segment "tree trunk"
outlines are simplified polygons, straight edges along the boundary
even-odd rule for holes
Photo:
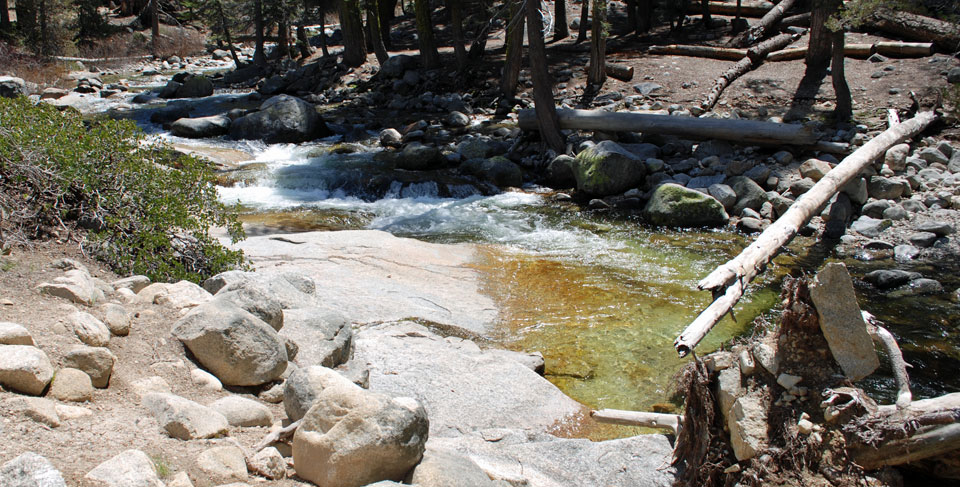
[[[325,31],[325,15],[324,13],[321,19],[321,24],[320,41],[321,47],[322,57],[326,58],[330,55],[328,50],[327,41],[327,37]]]
[[[747,54],[747,49],[742,49],[680,44],[673,44],[662,46],[650,46],[648,53],[653,54],[675,55],[717,59],[730,60],[734,61],[743,59]]]
[[[434,69],[440,66],[439,54],[433,36],[433,24],[430,17],[430,4],[429,0],[415,0],[415,12],[419,46],[422,66],[426,69]]]
[[[836,98],[836,105],[834,113],[837,120],[846,121],[850,120],[852,116],[852,102],[851,93],[845,77],[845,73],[844,64],[845,60],[844,45],[845,32],[841,29],[833,34],[833,50],[831,68],[831,76]]]
[[[806,57],[808,50],[806,47],[784,49],[772,52],[764,59],[767,61],[785,61],[803,59]],[[843,48],[844,56],[849,57],[864,59],[877,52],[877,46],[873,44],[846,44]]]
[[[7,30],[11,27],[11,23],[9,13],[9,9],[8,0],[0,0],[0,30]]]
[[[744,17],[754,17],[758,18],[762,17],[770,11],[774,6],[774,4],[766,1],[755,1],[757,2],[742,3],[740,7],[740,15]],[[733,16],[737,15],[737,4],[723,1],[712,1],[708,3],[708,7],[711,14]],[[691,3],[685,7],[685,12],[692,14],[697,14],[702,12],[702,5],[698,5]]]
[[[578,44],[582,42],[586,39],[588,28],[587,29],[589,18],[589,5],[591,0],[582,0],[580,14],[580,20],[578,32],[578,36],[576,42]]]
[[[379,25],[379,21],[377,4],[377,0],[371,0],[371,3],[368,4],[367,19],[371,41],[378,64],[382,65],[390,57],[381,38],[381,30]]]
[[[627,33],[638,31],[637,0],[625,0],[625,7],[627,15]]]
[[[308,39],[305,28],[305,21],[302,17],[297,25],[296,32],[296,36],[297,40],[296,44],[300,54],[300,57],[305,60],[311,56],[313,52]]]
[[[16,0],[15,10],[17,19],[17,28],[26,45],[30,47],[34,52],[38,52],[37,29],[37,0]]]
[[[953,53],[960,50],[960,23],[944,21],[900,10],[877,9],[866,23],[866,26],[874,28],[909,39],[932,42],[942,49],[942,52]]]
[[[681,358],[692,351],[718,321],[729,312],[742,296],[746,286],[798,232],[800,228],[828,202],[830,198],[860,173],[862,169],[880,157],[891,147],[918,134],[938,117],[934,112],[924,112],[911,119],[887,130],[864,145],[845,159],[792,204],[788,210],[735,258],[720,266],[697,284],[699,289],[710,290],[717,299],[692,322],[675,340],[674,345]]]
[[[701,0],[702,27],[705,29],[709,28],[710,24],[712,20],[711,13],[709,5],[709,0]]]
[[[289,41],[289,29],[286,9],[282,9],[281,19],[278,23],[278,41],[276,59],[281,60],[290,56]]]
[[[634,67],[621,64],[606,63],[605,68],[606,74],[616,79],[623,81],[632,81],[634,74]]]
[[[747,51],[747,56],[742,59],[720,77],[716,81],[713,87],[707,97],[701,104],[701,108],[708,111],[712,109],[719,100],[720,96],[727,86],[739,77],[755,68],[761,64],[768,53],[785,47],[796,39],[790,34],[781,34],[781,35],[763,42],[753,47]]]
[[[540,0],[526,0],[527,8],[527,24],[529,47],[529,57],[533,82],[534,99],[537,118],[537,123],[542,139],[550,149],[559,154],[564,153],[565,149],[565,144],[560,131],[553,93],[553,80],[549,73],[542,31],[543,31],[542,21],[540,15]]]
[[[566,13],[566,0],[555,0],[555,20],[553,37],[553,41],[557,41],[569,37],[569,28]]]
[[[472,44],[468,52],[468,58],[471,60],[479,60],[483,57],[487,40],[490,32],[490,19],[488,18],[486,8],[482,8],[481,10],[483,17],[482,26],[483,26]]]
[[[396,0],[379,0],[377,4],[378,16],[378,23],[380,27],[380,34],[381,40],[387,50],[392,49],[392,41],[390,35],[390,23],[393,19],[395,15]]]
[[[761,40],[769,35],[784,16],[786,12],[794,5],[795,0],[783,0],[767,12],[756,25],[746,30],[731,41],[728,45],[739,47],[747,46]],[[815,3],[821,0],[814,0]]]
[[[51,55],[49,43],[48,26],[47,28],[48,21],[46,9],[47,0],[39,0],[38,21],[39,19],[40,50],[41,55]],[[154,0],[155,3],[158,0]]]
[[[590,58],[588,68],[587,81],[589,86],[598,88],[602,85],[606,78],[605,64],[606,46],[606,21],[605,17],[606,11],[606,0],[593,0],[593,14],[591,26],[591,41]]]
[[[465,39],[462,25],[463,21],[462,16],[462,9],[461,0],[447,0],[447,5],[450,10],[450,21],[452,25],[453,37],[453,43],[458,69],[464,69],[467,64],[467,53],[465,47]]]
[[[255,35],[255,50],[253,58],[254,65],[261,66],[266,65],[266,59],[264,45],[264,24],[262,4],[262,0],[254,0],[254,13]],[[154,0],[152,1],[156,2],[159,0]]]
[[[338,0],[338,12],[340,20],[343,37],[343,62],[346,66],[355,67],[362,65],[366,61],[365,41],[362,21],[359,8],[358,0]]]
[[[226,21],[226,17],[223,8],[222,1],[218,0],[216,4],[218,14],[220,19],[221,29],[222,31],[232,57],[235,63],[236,68],[240,69],[241,63],[238,57],[237,52],[232,40]]]
[[[525,27],[524,22],[525,12],[521,10],[522,1],[517,0],[507,0],[510,15],[506,31],[505,49],[506,49],[504,66],[501,81],[501,93],[505,99],[512,99],[515,95],[522,63],[522,49]]]
[[[829,17],[835,9],[832,8],[833,0],[813,0],[811,11],[811,23],[809,44],[806,59],[806,69],[808,72],[825,70],[829,65],[832,55],[832,34],[825,24]]]
[[[638,33],[648,33],[652,27],[653,13],[653,0],[638,0],[638,14],[639,20]]]

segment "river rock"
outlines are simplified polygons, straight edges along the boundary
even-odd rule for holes
[[[69,270],[62,276],[55,278],[53,283],[42,283],[36,287],[42,293],[48,294],[66,299],[72,302],[92,306],[94,303],[105,300],[105,295],[96,285],[94,281],[87,271],[80,269]]]
[[[658,187],[643,210],[644,215],[652,224],[674,227],[713,227],[725,225],[729,218],[722,204],[712,197],[695,190],[691,190],[675,184],[665,184]]]
[[[0,345],[0,384],[9,389],[32,395],[41,395],[55,373],[48,356],[37,347],[22,345]]]
[[[56,403],[52,400],[40,397],[31,397],[15,396],[3,401],[4,410],[14,411],[22,413],[27,418],[55,429],[61,425],[61,419],[56,409]]]
[[[708,187],[708,194],[715,198],[723,205],[724,209],[729,211],[732,210],[737,200],[736,192],[727,184],[713,184]]]
[[[125,278],[122,278],[112,282],[111,284],[115,289],[128,288],[136,294],[151,283],[150,279],[146,276],[140,275],[136,275]]]
[[[132,321],[132,315],[124,306],[114,303],[105,303],[99,309],[100,313],[103,318],[103,322],[107,327],[112,335],[119,336],[125,336],[129,334]]]
[[[223,387],[222,384],[217,377],[204,370],[198,368],[190,370],[191,381],[202,389],[214,392],[222,391]]]
[[[287,95],[278,95],[264,101],[261,105],[259,111],[249,114],[234,120],[230,127],[230,136],[236,139],[260,139],[268,143],[292,143],[303,142],[329,135],[330,131],[317,112],[314,106],[307,102],[295,97]]]
[[[67,319],[71,328],[79,339],[84,343],[93,347],[104,347],[108,345],[111,335],[109,329],[101,321],[91,314],[83,311],[78,311],[69,315]]]
[[[284,313],[280,301],[272,296],[267,289],[251,280],[238,285],[227,291],[217,293],[213,300],[230,304],[244,310],[261,319],[275,330],[280,331],[284,324]]]
[[[188,470],[188,474],[195,487],[208,487],[221,486],[237,482],[245,482],[248,478],[244,452],[236,446],[220,446],[208,449],[200,453]]]
[[[479,273],[471,266],[477,257],[476,248],[470,245],[441,245],[397,237],[381,231],[360,230],[331,232],[307,232],[287,236],[282,240],[270,237],[251,237],[236,244],[260,271],[256,274],[272,283],[276,275],[294,270],[324,279],[322,306],[328,309],[343,310],[352,322],[394,321],[406,318],[417,318],[479,334],[487,333],[497,320],[497,308],[492,299],[482,293]],[[305,302],[295,307],[308,307]]]
[[[257,288],[279,302],[281,309],[285,310],[315,306],[317,298],[316,293],[316,285],[312,278],[296,271],[282,272],[268,275],[261,272],[227,271],[204,281],[205,288],[216,294],[230,292],[247,287]]]
[[[489,182],[499,187],[518,187],[522,185],[523,181],[523,173],[519,166],[503,156],[497,156],[489,159],[471,159],[463,162],[459,168],[461,172],[475,177],[481,180]]]
[[[381,131],[379,135],[379,141],[382,146],[387,147],[399,147],[401,143],[402,136],[399,131],[393,128],[386,128]]]
[[[71,368],[64,368],[57,371],[51,383],[50,388],[48,393],[50,397],[63,401],[83,402],[92,400],[94,389],[89,375],[80,370]]]
[[[897,262],[908,262],[914,259],[919,256],[920,252],[918,248],[912,245],[905,244],[901,244],[894,247],[894,257]]]
[[[864,280],[880,289],[890,289],[904,284],[912,280],[922,277],[920,273],[900,270],[898,269],[882,269],[869,272],[864,276]]]
[[[100,464],[84,476],[85,484],[91,487],[161,487],[165,486],[159,479],[152,459],[143,451],[133,449],[127,450]]]
[[[643,182],[646,175],[646,169],[642,159],[612,141],[604,141],[582,151],[576,156],[573,168],[574,175],[577,183],[577,189],[591,195],[604,196],[620,194],[629,189],[639,187]]]
[[[9,76],[0,76],[0,97],[9,98],[15,98],[26,95],[26,82],[21,78]]]
[[[291,421],[295,421],[301,419],[311,407],[323,390],[338,385],[344,385],[352,382],[339,373],[329,368],[321,366],[310,366],[298,369],[291,374],[284,383],[284,390],[283,397],[284,409]]]
[[[818,181],[832,169],[831,163],[813,158],[805,161],[799,168],[800,173],[802,178],[809,178],[814,181]]]
[[[34,345],[33,338],[27,329],[21,325],[9,322],[0,322],[0,345],[25,345],[30,346]]]
[[[759,390],[737,398],[731,408],[727,423],[730,433],[731,446],[738,461],[744,461],[752,458],[761,450],[767,446],[768,437],[767,430],[767,418],[766,409],[762,403],[762,397],[759,397]]]
[[[273,423],[273,416],[270,410],[264,405],[254,400],[238,396],[227,396],[213,402],[208,407],[224,416],[230,425],[235,426],[246,427],[265,426],[270,427]]]
[[[438,148],[422,144],[418,142],[407,144],[399,154],[396,161],[397,168],[401,169],[418,171],[436,169],[446,164],[446,161]]]
[[[156,110],[151,114],[150,119],[151,122],[161,124],[168,124],[180,119],[188,117],[191,111],[193,111],[193,106],[187,103],[179,102],[170,102],[169,104]]]
[[[183,440],[218,437],[226,435],[229,427],[227,419],[219,413],[195,402],[169,393],[152,392],[144,395],[142,400],[143,406],[151,412],[162,428],[169,436]]]
[[[907,240],[913,245],[920,248],[925,248],[930,247],[937,241],[938,237],[935,233],[929,232],[914,232],[907,236]]]
[[[211,116],[194,118],[180,118],[171,124],[170,130],[173,135],[189,138],[204,138],[215,137],[227,134],[232,120],[227,115],[215,115]]]
[[[348,360],[353,347],[353,330],[351,324],[344,315],[321,308],[303,308],[285,311],[286,320],[286,326],[280,331],[280,335],[297,343],[300,350],[296,362],[301,366],[321,365],[327,367],[335,367],[344,363]]]
[[[726,182],[734,191],[737,195],[737,201],[732,210],[733,214],[739,215],[745,207],[755,210],[759,210],[763,203],[767,201],[766,191],[758,184],[753,180],[745,176],[737,176],[728,179]]]
[[[861,213],[872,218],[881,218],[884,211],[892,206],[893,203],[889,200],[875,200],[864,205],[861,209]]]
[[[60,472],[55,468],[51,462],[42,456],[28,451],[9,461],[0,466],[0,485],[12,487],[66,487],[66,484]]]
[[[417,62],[415,57],[408,55],[393,55],[383,62],[380,68],[379,74],[383,77],[389,79],[393,79],[402,78],[406,71],[415,67]]]
[[[479,466],[467,456],[449,451],[428,449],[424,454],[423,458],[410,474],[408,479],[409,483],[426,487],[493,487],[497,486]]]
[[[160,96],[164,98],[196,98],[209,96],[213,94],[213,85],[210,79],[205,76],[201,75],[190,74],[183,78],[183,82],[179,82],[171,80],[161,93]]]
[[[268,479],[275,480],[286,478],[286,461],[279,451],[274,447],[267,447],[255,454],[248,462],[250,470]]]
[[[877,238],[881,233],[892,225],[891,220],[877,219],[864,215],[863,215],[852,223],[850,227],[851,230],[869,238]]]
[[[218,301],[212,301],[196,308],[176,323],[172,331],[173,336],[181,340],[203,366],[215,375],[226,385],[248,386],[264,384],[280,377],[287,365],[287,357],[284,342],[271,326],[249,313],[229,303]]]
[[[948,223],[939,221],[929,221],[920,224],[915,227],[915,230],[919,232],[926,232],[933,233],[938,237],[944,237],[953,233],[954,231],[953,226]]]
[[[554,188],[569,188],[576,186],[576,181],[573,171],[574,158],[568,155],[563,154],[558,156],[547,166],[544,177],[547,185]]]
[[[63,366],[80,370],[89,376],[94,387],[101,388],[107,388],[116,361],[116,357],[108,348],[100,347],[93,347],[79,346],[74,348],[63,358]]]
[[[422,458],[429,427],[426,411],[417,400],[410,398],[392,398],[384,394],[367,391],[351,383],[334,385],[321,391],[296,432],[293,441],[293,455],[296,472],[299,477],[317,484],[329,487],[357,487],[381,480],[401,480]]]
[[[365,326],[356,332],[354,361],[370,366],[370,389],[392,395],[417,396],[429,413],[432,436],[459,435],[461,431],[488,428],[518,428],[543,431],[579,413],[582,406],[564,394],[548,381],[518,362],[503,360],[496,355],[483,353],[473,341],[451,338],[442,338],[420,325],[407,321]],[[486,371],[478,375],[477,370]]]
[[[212,300],[213,296],[208,292],[198,285],[190,281],[182,280],[172,284],[163,284],[159,283],[150,285],[145,290],[152,286],[163,285],[163,291],[156,294],[153,300],[155,304],[166,306],[176,309],[192,308]]]
[[[852,280],[843,263],[830,263],[823,267],[815,278],[810,288],[810,294],[819,317],[820,327],[827,342],[832,354],[848,378],[857,381],[871,374],[880,365],[872,340],[867,332],[866,326],[857,302]]]
[[[898,199],[904,194],[904,185],[901,181],[879,176],[871,176],[868,182],[868,192],[871,197],[878,199]]]
[[[734,151],[733,147],[728,142],[720,140],[707,140],[697,145],[696,149],[694,151],[694,155],[697,159],[702,160],[710,156],[724,157],[732,155]]]
[[[483,159],[495,155],[496,150],[492,141],[484,137],[475,137],[462,140],[457,146],[457,152],[460,153],[464,160],[475,159]]]

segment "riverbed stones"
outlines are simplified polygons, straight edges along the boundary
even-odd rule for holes
[[[170,80],[159,95],[163,98],[197,98],[209,96],[213,94],[213,85],[211,80],[205,76],[196,74],[188,74],[179,81]]]
[[[284,342],[272,327],[248,312],[229,303],[215,300],[197,307],[174,325],[172,334],[184,344],[204,367],[219,378],[224,385],[251,386],[263,384],[279,378],[287,366],[287,357]]]
[[[396,159],[396,165],[398,169],[413,170],[418,171],[436,169],[444,165],[446,161],[437,147],[422,144],[418,142],[413,142],[405,146]]]
[[[152,284],[140,292],[146,296],[148,288],[158,286],[162,286],[155,295],[153,301],[156,304],[170,307],[177,309],[191,308],[207,302],[213,299],[212,295],[197,284],[186,280],[182,280],[172,284],[158,283]]]
[[[851,224],[850,229],[855,232],[869,238],[875,238],[892,225],[892,221],[884,219],[878,219],[870,217],[866,215],[863,215]]]
[[[170,130],[173,135],[189,138],[206,138],[215,137],[227,134],[232,120],[227,115],[213,115],[213,116],[190,118],[180,118],[171,124]]]
[[[23,326],[19,324],[10,322],[0,322],[0,345],[24,345],[31,346],[35,344],[32,337],[28,330]]]
[[[800,165],[799,170],[802,178],[809,178],[814,181],[818,181],[830,171],[833,167],[828,162],[813,158],[810,158]]]
[[[48,395],[53,398],[63,401],[82,402],[92,400],[94,389],[89,375],[80,370],[72,368],[64,368],[57,371],[51,383]]]
[[[274,447],[266,447],[249,459],[248,464],[249,469],[259,475],[272,480],[278,480],[286,477],[286,461],[279,451]]]
[[[731,446],[738,461],[748,460],[756,456],[757,452],[766,447],[768,439],[767,428],[767,414],[762,402],[761,390],[756,390],[750,393],[740,397],[735,400],[727,420],[728,428],[730,432]]]
[[[267,426],[272,426],[274,418],[270,410],[264,405],[254,400],[238,396],[227,396],[213,402],[208,407],[224,416],[230,425],[244,427]]]
[[[56,409],[56,403],[49,399],[38,397],[30,397],[16,396],[3,402],[3,406],[5,410],[16,411],[21,413],[26,417],[32,420],[50,427],[55,428],[61,426],[61,419]]]
[[[349,320],[343,314],[322,308],[313,307],[288,310],[284,313],[286,320],[286,326],[280,331],[280,335],[295,342],[299,348],[296,361],[301,366],[320,365],[333,368],[348,361],[353,345],[353,330]]]
[[[576,185],[576,181],[573,171],[574,158],[568,155],[563,154],[556,156],[547,167],[545,173],[545,181],[548,186],[555,188],[568,188]]]
[[[94,347],[104,347],[109,344],[110,338],[110,332],[106,325],[90,313],[81,311],[77,311],[68,316],[68,322],[70,327],[79,340],[85,344]]]
[[[845,266],[840,263],[830,263],[823,267],[817,275],[810,287],[810,294],[819,317],[820,328],[834,357],[848,378],[854,381],[859,380],[871,374],[880,364],[872,340],[867,332],[866,326],[858,305],[852,280]]]
[[[268,143],[298,143],[329,135],[330,132],[313,105],[301,99],[288,95],[278,95],[268,99],[261,104],[259,111],[241,117],[233,121],[230,127],[230,136],[236,139],[260,139]]]
[[[144,452],[135,449],[129,449],[100,464],[84,476],[85,484],[91,487],[164,487],[158,476],[153,460]]]
[[[912,280],[922,277],[919,273],[915,272],[906,271],[898,269],[880,269],[868,273],[864,276],[864,280],[872,284],[880,289],[890,289],[904,284]]]
[[[719,201],[727,211],[732,210],[737,200],[736,192],[727,184],[713,184],[708,187],[708,194]]]
[[[54,374],[54,370],[48,357],[43,351],[36,347],[23,345],[0,345],[0,385],[12,390],[32,395],[41,395],[51,380]]]
[[[226,435],[229,427],[227,419],[219,413],[195,402],[173,394],[152,392],[145,395],[142,400],[143,406],[150,411],[165,432],[171,437],[184,440],[212,438]]]
[[[66,484],[60,472],[55,468],[51,462],[44,457],[33,452],[28,451],[8,461],[0,466],[0,485],[12,487],[66,487]]]
[[[675,184],[670,183],[659,186],[654,192],[643,211],[644,216],[653,224],[674,227],[713,227],[725,225],[729,218],[722,204],[714,198],[697,191]]]
[[[904,193],[904,181],[878,176],[872,176],[868,182],[868,192],[871,197],[878,199],[899,199]]]
[[[481,180],[489,182],[494,185],[502,188],[509,187],[518,187],[522,185],[523,181],[523,173],[519,166],[503,156],[496,156],[488,159],[471,159],[463,162],[459,168],[461,172],[475,177]]]
[[[573,168],[574,174],[577,184],[577,189],[591,195],[600,196],[605,196],[623,193],[627,190],[641,185],[646,175],[646,169],[641,158],[612,141],[604,141],[582,151],[576,156]]]
[[[387,147],[399,147],[401,143],[402,136],[399,131],[393,128],[386,128],[381,131],[379,135],[379,141],[382,146]]]
[[[293,445],[294,464],[298,476],[314,483],[330,487],[358,487],[382,480],[401,480],[422,459],[429,428],[427,413],[417,400],[405,397],[397,398],[365,390],[351,383],[334,385],[321,391],[294,436]]]
[[[929,232],[915,232],[907,235],[907,240],[913,245],[920,248],[925,248],[930,247],[937,241],[938,237],[935,233]]]
[[[108,348],[102,347],[93,347],[79,346],[74,348],[63,358],[63,366],[80,370],[89,376],[94,387],[101,388],[107,388],[116,361],[116,357]]]
[[[195,487],[211,487],[225,485],[237,482],[246,482],[248,475],[243,451],[235,446],[219,446],[205,450],[199,454],[193,464],[189,467],[188,474]]]

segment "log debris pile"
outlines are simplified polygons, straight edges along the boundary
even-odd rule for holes
[[[901,472],[889,467],[922,468],[925,473],[960,479],[957,460],[960,447],[960,393],[912,402],[904,363],[892,335],[859,310],[851,278],[842,264],[828,264],[814,279],[786,278],[783,288],[783,311],[778,324],[754,338],[686,365],[678,382],[685,397],[685,414],[676,444],[675,465],[682,471],[677,485],[863,485],[863,480],[876,479],[874,485],[898,485]],[[868,376],[880,365],[876,349],[881,349],[897,376],[899,393],[894,404],[882,405],[851,383]]]

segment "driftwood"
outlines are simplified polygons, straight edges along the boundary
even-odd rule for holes
[[[290,437],[294,434],[302,422],[302,418],[280,429],[273,430],[267,435],[254,447],[253,452],[256,453],[262,450],[273,443]]]
[[[941,455],[955,450],[960,449],[960,425],[954,418],[952,424],[927,426],[906,437],[885,441],[877,446],[863,445],[848,447],[847,451],[854,462],[866,470],[876,469],[885,466],[899,465]],[[933,416],[929,421],[936,422],[941,422],[947,419],[948,414],[939,413]],[[922,418],[911,418],[904,422],[902,428],[908,428],[911,422],[927,422]]]
[[[864,26],[883,31],[904,38],[934,43],[946,53],[953,53],[960,50],[960,24],[936,19],[903,11],[896,11],[879,9],[871,15]]]
[[[729,46],[742,47],[751,44],[768,36],[773,29],[780,21],[788,10],[793,7],[795,0],[781,0],[778,4],[763,16],[758,23],[740,34],[729,42]]]
[[[557,109],[560,129],[568,129],[613,132],[639,132],[681,136],[699,139],[720,139],[749,144],[768,145],[792,145],[809,146],[817,144],[817,138],[810,128],[797,124],[785,124],[748,120],[734,120],[672,116],[626,112],[605,112],[593,110],[569,109]],[[538,130],[535,113],[531,108],[519,111],[518,124],[522,130]]]
[[[605,70],[607,75],[622,81],[632,81],[634,74],[634,67],[620,64],[605,63]]]
[[[783,216],[771,225],[751,244],[735,258],[720,266],[698,283],[698,288],[711,291],[716,299],[675,339],[674,346],[681,357],[691,352],[717,322],[732,309],[742,296],[748,283],[761,272],[777,253],[795,237],[801,227],[823,208],[833,195],[839,191],[866,166],[881,157],[888,148],[918,134],[937,118],[935,112],[921,112],[911,119],[894,126],[868,142],[845,159],[796,201]]]
[[[682,417],[674,414],[629,411],[612,409],[604,409],[591,411],[591,417],[598,422],[602,423],[623,425],[630,426],[639,426],[671,430],[675,435],[678,434]]]
[[[675,55],[726,60],[741,60],[748,54],[746,49],[691,45],[685,45],[671,44],[673,45],[651,46],[647,53],[654,54]]]
[[[108,62],[123,61],[140,60],[151,59],[154,55],[142,55],[140,56],[112,57],[104,58],[87,58],[77,57],[53,56],[53,59],[58,61],[92,63],[97,62]]]
[[[707,97],[701,104],[701,108],[708,111],[712,109],[718,101],[720,96],[729,84],[741,76],[757,67],[770,52],[782,49],[788,45],[797,38],[790,34],[782,34],[778,36],[763,42],[749,49],[746,56],[739,61],[716,80],[714,85]],[[783,2],[788,2],[792,0],[783,0]]]
[[[749,3],[743,3],[739,6],[740,16],[749,17],[762,17],[774,7],[774,4],[769,2],[751,2]],[[731,3],[716,1],[708,2],[708,9],[711,14],[724,15],[737,15],[738,7],[736,2]],[[698,2],[689,2],[687,5],[687,14],[703,14],[702,5]]]

